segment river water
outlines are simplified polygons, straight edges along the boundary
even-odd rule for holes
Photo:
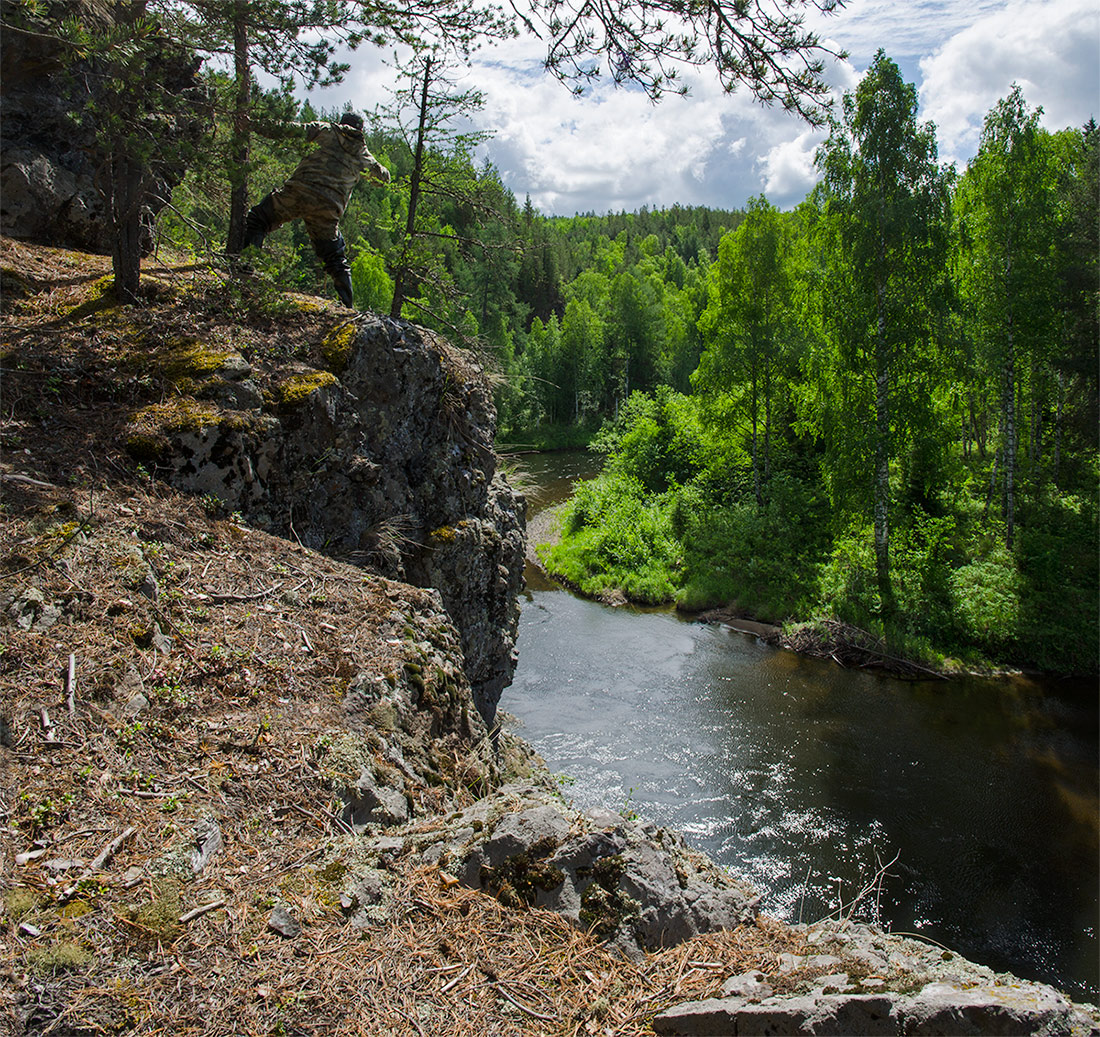
[[[768,648],[751,636],[685,620],[670,610],[616,609],[581,600],[531,571],[522,604],[517,675],[499,704],[562,779],[564,795],[579,807],[606,806],[676,829],[715,860],[758,885],[766,912],[789,921],[816,921],[850,902],[867,887],[853,914],[897,932],[919,933],[994,968],[1053,983],[1080,1000],[1097,1001],[1100,986],[1098,806],[1100,713],[1095,682],[985,681],[901,682]],[[523,458],[536,484],[528,493],[529,516],[565,497],[573,480],[591,474],[592,462],[582,453]]]

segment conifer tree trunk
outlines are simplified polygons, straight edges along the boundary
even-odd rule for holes
[[[143,196],[143,166],[130,156],[124,141],[116,141],[110,160],[111,214],[114,227],[112,258],[115,292],[120,303],[133,304],[138,301],[140,281],[141,235],[140,215]]]
[[[233,27],[236,91],[231,152],[231,187],[229,223],[226,250],[231,255],[239,254],[243,247],[246,214],[248,207],[248,168],[250,147],[249,132],[249,106],[251,98],[251,76],[249,56],[247,23],[243,4],[235,7]]]
[[[400,266],[396,273],[393,299],[390,314],[391,318],[400,318],[404,299],[407,294],[410,279],[406,259],[415,231],[416,212],[419,199],[422,175],[424,148],[428,110],[428,97],[433,61],[433,57],[428,57],[425,62],[425,67],[420,100],[417,138],[415,147],[413,168],[410,181],[410,193],[405,235],[405,242]]]

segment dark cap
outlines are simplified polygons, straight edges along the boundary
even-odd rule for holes
[[[351,111],[344,113],[340,121],[341,125],[349,126],[359,131],[363,131],[364,121],[361,115]]]

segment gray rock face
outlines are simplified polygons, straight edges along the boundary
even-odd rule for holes
[[[377,780],[371,767],[363,767],[359,780],[351,788],[342,818],[354,826],[373,824],[387,826],[405,822],[409,816],[408,802],[400,788],[388,787]]]
[[[47,31],[30,35],[7,29],[0,44],[0,64],[3,68],[0,162],[0,234],[105,254],[112,252],[112,234],[108,212],[96,180],[104,161],[92,129],[81,125],[74,116],[92,97],[88,85],[98,82],[93,70],[79,65],[72,75],[64,68],[58,46]],[[165,52],[160,68],[170,93],[185,99],[188,121],[206,105],[195,76],[198,65]],[[152,247],[154,215],[171,195],[171,187],[182,178],[183,167],[170,168],[162,161],[156,164],[142,216],[144,247]],[[169,129],[163,119],[156,127],[164,138],[193,137],[199,124],[183,125],[177,120]],[[110,16],[106,5],[70,4],[90,9],[93,26]]]
[[[643,951],[670,946],[701,933],[734,926],[755,918],[757,899],[754,889],[724,872],[704,857],[687,849],[678,835],[604,812],[596,819],[571,810],[545,790],[528,786],[507,787],[456,817],[442,851],[434,848],[429,857],[451,865],[464,885],[491,891],[506,903],[532,905],[559,912],[581,926],[592,930],[629,957],[639,957]]]
[[[1051,987],[999,974],[937,947],[884,933],[867,926],[826,923],[806,930],[809,944],[830,950],[831,954],[783,955],[775,970],[781,976],[797,972],[803,978],[794,993],[776,996],[763,973],[734,976],[723,985],[723,997],[677,1005],[653,1019],[654,1031],[670,1035],[852,1034],[903,1037],[922,1035],[1083,1035],[1100,1033],[1095,1009],[1073,1004]]]
[[[164,434],[150,434],[147,426],[130,438],[148,452],[153,441],[156,461],[174,484],[200,494],[212,494],[257,525],[362,564],[386,576],[436,590],[460,635],[466,671],[479,712],[492,725],[501,691],[511,681],[524,553],[524,503],[497,471],[493,444],[495,413],[487,380],[468,356],[433,334],[406,322],[364,314],[332,333],[343,340],[327,357],[338,375],[302,365],[267,374],[275,389],[251,407],[225,407]]]

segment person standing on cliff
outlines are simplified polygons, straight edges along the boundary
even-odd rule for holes
[[[338,226],[359,177],[365,174],[378,184],[390,183],[390,172],[380,164],[366,147],[362,116],[347,111],[338,123],[320,121],[301,123],[289,122],[277,126],[257,127],[257,132],[272,138],[302,138],[320,145],[302,160],[283,186],[273,190],[248,211],[245,222],[244,247],[261,248],[267,234],[283,224],[297,218],[303,219],[315,252],[333,281],[340,301],[350,309],[353,305],[352,283],[345,242]]]

